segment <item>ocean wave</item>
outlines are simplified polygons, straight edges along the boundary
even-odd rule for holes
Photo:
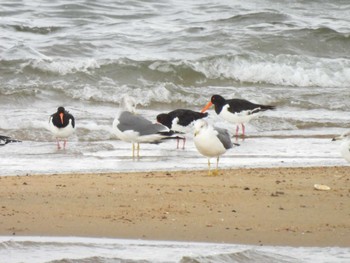
[[[112,258],[102,257],[94,256],[96,257],[91,257],[79,259],[69,259],[67,258],[59,260],[48,261],[47,263],[151,263],[151,261],[143,260],[121,259],[123,258]]]
[[[224,254],[220,254],[211,256],[183,257],[180,262],[181,263],[224,263],[228,262],[245,263],[255,262],[264,263],[292,263],[301,262],[298,260],[284,255],[274,254],[276,253],[263,252],[255,250],[245,250],[245,251],[233,253]]]
[[[275,11],[277,12],[250,12],[248,13],[235,15],[228,18],[220,19],[219,19],[214,22],[225,23],[230,23],[245,25],[250,25],[256,23],[266,23],[270,22],[272,23],[281,22],[286,20],[290,17],[287,15],[282,13]]]
[[[35,48],[28,45],[24,43],[19,43],[3,51],[0,55],[0,63],[13,62],[25,62],[33,59],[34,60],[51,60],[51,58],[45,55],[41,52],[39,51]]]
[[[61,75],[63,76],[68,74],[72,74],[80,72],[87,73],[91,70],[95,69],[100,67],[96,60],[91,58],[81,59],[74,59],[64,58],[66,59],[43,60],[32,60],[23,67],[24,69],[29,68],[35,69],[42,72],[47,73],[51,73]]]
[[[20,25],[10,25],[8,26],[19,32],[30,33],[44,35],[46,35],[57,32],[64,29],[64,27],[56,26],[38,26]]]
[[[350,85],[350,60],[346,59],[329,59],[280,54],[282,55],[262,55],[252,54],[250,55],[217,56],[206,58],[192,64],[196,71],[202,73],[209,79],[222,78],[234,80],[240,83],[267,84],[283,86],[316,87],[346,87]]]
[[[29,70],[45,73],[50,73],[62,76],[80,73],[84,73],[97,78],[108,77],[120,83],[124,81],[126,85],[135,83],[141,79],[156,82],[165,82],[188,86],[198,86],[212,84],[234,84],[239,85],[243,83],[250,84],[261,84],[285,86],[314,87],[350,87],[350,59],[341,58],[337,59],[308,57],[304,56],[283,54],[279,55],[265,54],[239,54],[237,55],[223,55],[206,57],[196,60],[148,60],[138,61],[124,58],[115,60],[99,60],[91,58],[77,59],[69,58],[29,60],[21,65],[23,71]]]
[[[336,30],[329,27],[319,26],[321,27],[299,29],[294,31],[297,34],[299,31],[299,34],[305,35],[309,35],[309,37],[313,38],[322,39],[326,41],[331,40],[350,41],[350,33],[348,32],[341,32]]]

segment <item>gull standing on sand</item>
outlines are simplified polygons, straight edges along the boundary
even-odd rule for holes
[[[187,109],[177,109],[166,113],[162,113],[158,115],[157,116],[157,121],[162,124],[168,127],[172,131],[186,134],[192,131],[194,123],[196,120],[204,118],[208,116],[208,113],[203,113],[194,111]],[[183,142],[183,149],[185,148],[185,144],[186,140],[184,137]],[[179,148],[179,140],[177,140],[177,148]]]
[[[215,111],[217,114],[228,122],[236,124],[236,138],[238,137],[239,125],[243,126],[242,127],[242,135],[244,139],[245,133],[245,124],[249,122],[253,118],[258,116],[262,111],[271,110],[275,109],[275,106],[256,104],[246,100],[240,99],[231,99],[227,100],[219,95],[213,95],[207,105],[200,111],[203,112],[207,111],[213,104],[215,107]]]
[[[233,146],[230,136],[227,130],[215,127],[209,125],[207,121],[200,119],[195,122],[194,129],[194,143],[197,149],[200,153],[208,158],[208,175],[218,175],[218,165],[220,156]],[[213,172],[211,172],[210,167],[210,158],[215,157],[217,158],[216,166],[216,170]]]
[[[165,139],[176,139],[180,137],[172,137],[173,133],[165,126],[161,124],[157,123],[153,123],[142,116],[136,114],[136,103],[134,99],[128,96],[125,96],[122,101],[121,110],[114,120],[113,125],[113,130],[118,138],[123,141],[130,142],[132,143],[132,156],[135,157],[135,149],[137,151],[136,156],[139,157],[140,143],[158,143]]]
[[[332,140],[333,141],[339,140],[343,140],[343,141],[340,146],[340,152],[344,159],[348,161],[350,164],[350,131],[348,131],[339,136],[334,137]]]
[[[60,140],[63,140],[63,148],[65,149],[67,141],[67,138],[71,135],[72,135],[75,130],[75,120],[72,114],[65,110],[65,108],[61,106],[62,107],[58,107],[57,112],[51,115],[49,121],[49,128],[55,137],[57,142],[57,149],[61,149],[60,142]]]

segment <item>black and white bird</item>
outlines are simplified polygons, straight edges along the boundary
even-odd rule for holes
[[[11,138],[11,137],[0,135],[0,146],[3,146],[9,143],[16,142],[21,142],[21,141],[14,139]]]
[[[63,147],[65,150],[67,142],[67,138],[73,134],[75,130],[75,120],[72,114],[65,110],[65,108],[61,106],[62,107],[58,107],[57,112],[51,115],[49,121],[49,128],[52,133],[56,139],[57,143],[57,149],[61,149],[60,140],[62,141],[63,139]]]
[[[192,132],[194,124],[196,120],[204,118],[208,116],[208,113],[202,113],[187,109],[177,109],[166,113],[162,113],[156,116],[157,122],[158,122],[164,125],[174,132],[184,133],[184,134]],[[184,139],[183,142],[183,150],[185,147],[185,143],[186,139]],[[179,139],[177,142],[177,148],[179,148]]]
[[[213,95],[207,105],[200,111],[203,112],[207,111],[214,104],[216,114],[221,117],[227,121],[231,123],[236,124],[236,138],[238,137],[239,125],[243,126],[242,127],[242,136],[245,137],[245,124],[249,122],[252,119],[258,116],[262,111],[271,110],[275,109],[275,106],[267,105],[256,104],[246,100],[240,99],[230,99],[226,100],[226,99],[219,95]]]
[[[218,175],[218,165],[220,156],[233,146],[230,136],[227,130],[210,125],[206,120],[200,119],[195,122],[194,129],[194,143],[199,153],[207,157],[208,159],[208,175]],[[217,159],[216,164],[216,170],[213,172],[211,172],[210,162],[210,158],[215,158]]]
[[[342,142],[340,146],[340,152],[344,159],[350,163],[350,131],[346,132],[345,131],[342,135],[334,137],[332,140],[334,141],[338,140],[342,140]]]
[[[180,137],[174,136],[174,132],[170,131],[170,129],[163,125],[159,123],[153,123],[147,119],[140,115],[135,112],[136,106],[135,100],[131,97],[125,96],[122,103],[122,109],[119,113],[114,120],[112,128],[117,137],[121,140],[132,143],[132,156],[135,157],[135,149],[136,151],[136,156],[139,157],[140,143],[159,143],[163,140],[168,139],[176,139]]]

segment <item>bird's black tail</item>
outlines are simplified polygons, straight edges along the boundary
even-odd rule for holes
[[[268,105],[260,105],[262,111],[269,110],[275,110],[276,108],[276,106]]]
[[[0,135],[0,146],[6,145],[6,144],[14,142],[22,142],[19,140],[13,139],[7,136]]]

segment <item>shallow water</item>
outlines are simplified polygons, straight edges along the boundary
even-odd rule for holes
[[[117,239],[93,238],[58,237],[0,237],[0,256],[3,261],[8,263],[27,262],[35,263],[54,262],[73,262],[77,263],[82,262],[86,263],[91,262],[97,263],[146,262],[176,262],[187,263],[198,262],[202,263],[211,262],[230,262],[245,263],[249,262],[274,263],[272,262],[287,263],[315,262],[322,263],[342,263],[349,262],[350,258],[350,248],[344,248],[331,247],[320,248],[316,247],[300,248],[285,247],[257,246],[227,244],[199,243],[160,241],[127,240]]]

